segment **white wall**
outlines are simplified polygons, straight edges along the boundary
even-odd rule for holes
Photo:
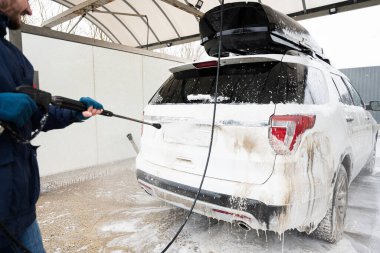
[[[106,109],[118,114],[142,120],[142,111],[147,102],[164,80],[170,75],[168,68],[180,64],[170,60],[146,56],[125,52],[65,41],[27,34],[23,34],[23,51],[39,73],[40,89],[48,91],[55,95],[78,99],[83,96],[90,96],[102,103]],[[81,123],[76,123],[64,129],[41,133],[32,144],[41,146],[38,150],[38,157],[41,176],[44,176],[125,159],[134,157],[136,154],[126,136],[130,132],[139,144],[141,125],[136,123],[115,118],[110,118],[102,116],[98,116]]]

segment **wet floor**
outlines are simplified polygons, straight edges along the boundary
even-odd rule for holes
[[[181,209],[170,206],[146,194],[137,184],[134,172],[134,162],[130,160],[119,164],[120,169],[114,169],[112,173],[98,178],[47,192],[42,194],[37,207],[40,226],[43,235],[45,247],[48,253],[95,252],[105,253],[142,252],[161,252],[173,236],[182,223],[187,213]],[[188,223],[173,245],[167,252],[203,252],[207,253],[232,252],[342,252],[346,253],[355,252],[380,252],[380,148],[378,143],[377,172],[372,175],[360,174],[351,185],[349,191],[349,200],[344,237],[340,242],[334,245],[317,240],[295,231],[286,232],[282,237],[274,233],[269,232],[245,231],[228,223],[215,221],[194,213]]]

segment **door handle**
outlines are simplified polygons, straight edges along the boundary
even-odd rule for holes
[[[348,122],[353,122],[355,120],[353,118],[349,117],[347,117],[346,120]]]

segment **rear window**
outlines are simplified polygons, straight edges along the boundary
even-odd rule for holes
[[[318,69],[307,67],[299,64],[275,62],[263,62],[259,63],[241,64],[222,66],[220,72],[217,102],[234,104],[245,103],[265,104],[275,103],[321,104],[327,102],[328,98],[323,75]],[[164,83],[151,100],[149,104],[174,104],[197,103],[214,103],[214,99],[216,76],[216,68],[208,68],[206,69],[187,70],[175,73]]]

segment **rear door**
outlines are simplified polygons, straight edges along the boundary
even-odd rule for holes
[[[344,78],[344,81],[352,97],[355,108],[355,112],[357,115],[359,121],[358,124],[358,131],[360,131],[360,136],[358,136],[360,142],[361,150],[363,158],[362,160],[364,164],[370,155],[373,148],[372,125],[370,114],[369,112],[365,110],[365,106],[360,96],[348,79]],[[365,165],[363,164],[360,168]]]
[[[347,135],[350,141],[353,154],[353,177],[360,171],[362,164],[364,164],[363,145],[363,139],[362,139],[365,134],[365,132],[361,125],[362,121],[362,116],[359,111],[360,111],[354,104],[353,100],[349,91],[342,78],[338,75],[332,74],[332,78],[334,82],[340,96],[340,102],[343,103],[346,121],[347,131],[348,129]]]
[[[277,92],[278,73],[281,64],[275,61],[267,62],[228,65],[221,67],[218,89],[215,132],[213,142],[213,148],[207,175],[209,177],[240,182],[260,184],[266,181],[272,173],[275,155],[268,141],[268,124],[270,116],[274,113],[275,106],[273,101],[283,96],[282,91]],[[205,167],[210,140],[216,77],[216,67],[185,70],[173,74],[163,85],[153,97],[145,110],[145,119],[162,123],[162,130],[145,127],[142,139],[142,147],[140,156],[151,163],[171,169],[193,174],[202,175]]]

